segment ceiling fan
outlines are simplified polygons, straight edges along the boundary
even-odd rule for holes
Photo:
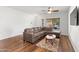
[[[54,12],[57,13],[55,12],[59,12],[59,10],[53,7],[48,7],[46,11],[46,9],[41,11],[43,12],[41,13],[46,14],[48,13],[51,14]],[[47,12],[47,13],[46,13],[46,12]]]
[[[54,7],[48,7],[48,13],[52,14],[50,13],[55,12],[59,12],[59,10],[57,9],[52,8]]]

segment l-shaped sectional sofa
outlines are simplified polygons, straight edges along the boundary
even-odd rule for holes
[[[50,27],[35,27],[31,28],[26,28],[23,33],[23,39],[25,43],[27,41],[33,43],[40,39],[42,37],[43,37],[48,34],[55,34],[53,33],[52,32],[52,28]],[[60,34],[57,34],[55,33],[58,38]]]

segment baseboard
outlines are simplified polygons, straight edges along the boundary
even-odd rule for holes
[[[1,38],[0,39],[0,40],[4,40],[8,38],[15,37],[16,36],[23,35],[23,33],[18,33],[13,35],[12,35]]]
[[[70,36],[69,34],[69,39],[74,50],[76,53],[78,51],[75,45]]]
[[[70,44],[74,51],[75,53],[75,50],[69,37],[68,35],[69,40],[68,40]]]
[[[69,35],[62,35],[60,36],[68,37],[69,39],[68,40],[74,52],[75,52],[75,50],[73,46],[72,42],[70,38]]]

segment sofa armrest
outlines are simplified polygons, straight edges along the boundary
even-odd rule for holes
[[[23,37],[24,41],[30,41],[31,43],[32,39],[32,34],[26,33],[28,32],[23,32]]]

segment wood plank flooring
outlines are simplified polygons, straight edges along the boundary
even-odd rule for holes
[[[35,44],[37,43],[33,44],[32,44],[28,42],[24,43],[23,40],[23,39],[22,35],[20,35],[15,37],[4,39],[5,40],[0,40],[0,50],[2,50],[6,52],[6,51],[11,52],[49,52],[49,51],[43,48],[37,47]],[[74,50],[67,36],[63,36],[63,34],[60,39],[59,48],[58,47],[58,52],[74,52]]]

